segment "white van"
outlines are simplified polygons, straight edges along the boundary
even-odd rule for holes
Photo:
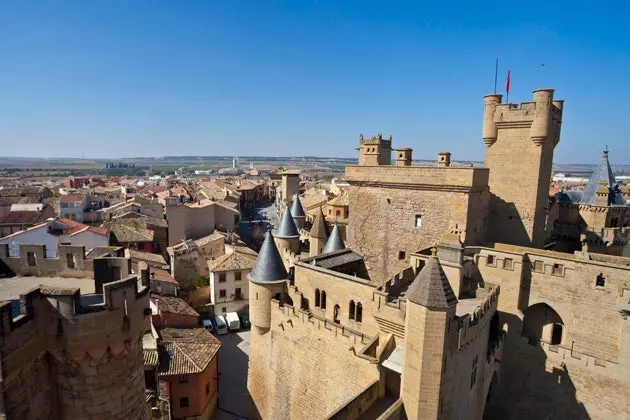
[[[240,321],[238,316],[236,312],[230,312],[225,315],[225,316],[228,327],[230,331],[240,330]]]
[[[223,317],[221,316],[216,316],[215,319],[217,334],[218,335],[223,335],[228,333],[228,330],[227,325]]]

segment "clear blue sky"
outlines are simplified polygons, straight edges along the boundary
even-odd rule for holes
[[[0,156],[105,157],[183,155],[283,155],[354,156],[359,134],[392,133],[395,147],[413,147],[415,158],[433,158],[438,151],[452,151],[455,159],[483,160],[481,123],[484,94],[492,93],[495,57],[500,59],[499,90],[503,90],[508,66],[512,72],[511,102],[530,101],[532,90],[541,87],[541,63],[545,63],[543,86],[556,88],[556,98],[566,99],[562,137],[554,161],[562,163],[597,163],[604,145],[608,143],[613,163],[630,163],[630,143],[627,100],[630,87],[630,32],[627,28],[630,2],[530,2],[314,0],[309,1],[219,0],[193,1],[124,0],[54,1],[0,0]]]

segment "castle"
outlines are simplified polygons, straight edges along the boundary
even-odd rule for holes
[[[628,228],[628,205],[615,201],[575,204],[583,209],[611,215],[603,229],[589,228],[590,219],[579,220],[582,247],[572,253],[551,250],[561,246],[548,195],[554,147],[559,143],[564,101],[553,99],[553,89],[534,90],[532,103],[503,104],[501,95],[485,96],[482,138],[486,148],[484,167],[454,166],[449,152],[439,153],[436,166],[412,166],[412,149],[392,149],[392,137],[359,138],[359,164],[346,166],[351,213],[348,223],[347,248],[334,231],[330,232],[316,219],[311,230],[310,250],[303,252],[292,209],[286,210],[274,238],[269,232],[249,277],[252,332],[248,379],[253,416],[266,419],[313,418],[377,419],[586,418],[629,418],[630,407],[630,259],[618,256],[619,239],[589,242],[587,235],[610,235],[605,227],[622,236]],[[598,183],[596,194],[615,193],[614,177]]]
[[[101,291],[94,294],[81,294],[79,288],[58,288],[42,286],[20,295],[19,314],[13,301],[0,302],[0,419],[7,419],[139,419],[149,418],[149,409],[146,405],[142,337],[150,329],[149,278],[148,272],[143,272],[141,279],[135,276],[125,276],[120,270],[119,258],[112,257],[99,260],[98,270],[122,274],[122,280],[96,282],[95,288]],[[8,257],[8,245],[1,245],[0,256],[3,261],[20,266],[22,260],[31,261],[31,255],[47,264],[49,269],[58,262],[43,258],[44,246],[24,246],[21,251],[24,257]]]

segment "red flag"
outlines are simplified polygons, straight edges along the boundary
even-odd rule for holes
[[[507,78],[506,83],[506,93],[509,93],[510,89],[510,70],[508,70]]]

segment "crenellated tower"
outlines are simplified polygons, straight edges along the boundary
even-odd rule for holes
[[[391,165],[392,139],[391,134],[388,139],[384,139],[381,133],[367,140],[361,134],[359,138],[360,144],[358,149],[359,151],[359,165],[372,166]]]
[[[533,102],[525,102],[520,105],[502,103],[502,95],[496,94],[485,96],[484,101],[483,140],[486,146],[485,165],[490,169],[489,184],[491,196],[489,206],[488,239],[493,242],[500,242],[528,246],[541,247],[546,240],[545,221],[554,150],[559,141],[562,119],[563,101],[553,99],[553,89],[540,89],[533,92]]]

